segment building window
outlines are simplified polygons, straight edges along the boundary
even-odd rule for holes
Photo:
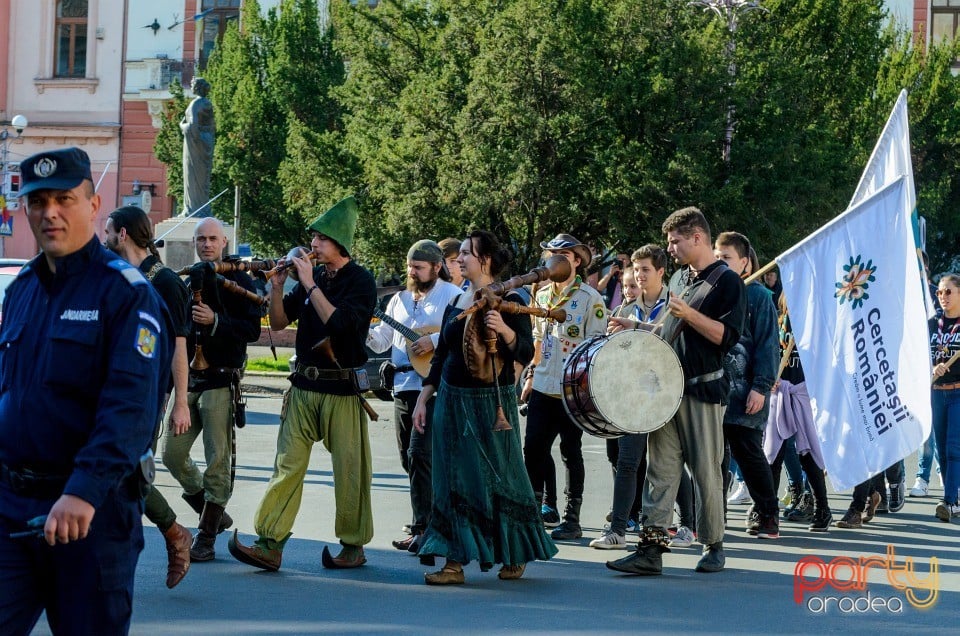
[[[960,0],[932,0],[931,7],[931,40],[934,44],[955,38],[960,34]],[[960,59],[956,59],[952,65],[956,68],[960,67]]]
[[[960,0],[933,0],[931,10],[931,38],[933,42],[937,43],[947,39],[952,39],[957,35],[960,18]]]
[[[55,38],[55,77],[66,77],[70,78],[85,77],[86,73],[88,11],[89,0],[57,0],[56,7]]]
[[[200,39],[199,56],[199,68],[204,69],[216,44],[220,41],[228,26],[231,22],[239,20],[241,0],[203,0],[202,5],[203,22],[199,34]]]

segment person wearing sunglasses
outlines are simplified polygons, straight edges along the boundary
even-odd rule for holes
[[[960,351],[960,276],[950,273],[941,277],[936,294],[942,308],[942,315],[929,320],[930,342],[934,381],[932,387],[933,429],[941,471],[944,481],[944,498],[935,508],[935,516],[946,523],[960,516],[960,501],[957,496],[960,491],[960,365],[954,363]]]

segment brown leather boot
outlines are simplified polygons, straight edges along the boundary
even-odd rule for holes
[[[182,497],[198,515],[202,515],[205,503],[205,495],[203,490],[192,494],[182,493]],[[224,511],[216,533],[219,534],[233,525],[233,521],[229,514]]]
[[[168,565],[166,581],[166,585],[170,590],[177,585],[186,575],[190,566],[190,554],[192,535],[186,528],[175,521],[169,529],[162,533],[164,537],[168,554]]]
[[[207,501],[202,512],[198,526],[199,531],[194,540],[193,545],[190,550],[191,561],[209,561],[215,559],[215,546],[216,537],[224,512],[223,506]]]
[[[239,541],[236,529],[233,534],[228,541],[228,550],[236,559],[244,563],[269,571],[278,571],[281,565],[282,557],[282,549],[269,549],[257,544],[247,547]]]
[[[366,560],[362,546],[355,546],[341,543],[342,547],[340,553],[335,557],[332,556],[327,546],[325,546],[322,552],[322,563],[325,568],[332,569],[347,569],[359,567],[365,564]]]

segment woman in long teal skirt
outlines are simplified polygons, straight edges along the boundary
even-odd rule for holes
[[[446,309],[438,346],[413,415],[414,426],[423,433],[427,402],[436,393],[432,422],[433,462],[432,474],[433,500],[431,519],[418,552],[422,557],[441,556],[447,560],[441,570],[424,575],[428,585],[463,584],[463,566],[476,560],[483,572],[500,563],[499,579],[520,579],[528,561],[550,559],[558,550],[544,530],[538,506],[524,466],[515,393],[514,362],[526,365],[534,355],[530,319],[522,314],[501,315],[499,311],[478,312],[468,319],[480,321],[497,335],[496,382],[482,374],[472,353],[470,336],[465,344],[466,320],[456,318],[474,302],[474,292],[494,282],[509,260],[509,254],[491,233],[477,229],[463,241],[457,263],[471,286]],[[519,294],[509,293],[503,299],[523,303]],[[497,425],[500,408],[510,426]],[[491,364],[488,356],[482,366]]]

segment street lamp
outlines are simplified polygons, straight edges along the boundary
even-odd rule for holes
[[[687,5],[698,7],[712,11],[719,17],[725,20],[727,28],[730,34],[730,39],[727,44],[725,54],[728,59],[728,73],[730,77],[730,87],[734,84],[737,70],[734,55],[736,48],[736,34],[738,27],[738,21],[740,14],[758,10],[769,13],[769,10],[762,6],[759,2],[751,0],[692,0]],[[727,102],[726,127],[724,137],[722,156],[724,163],[730,164],[732,142],[735,126],[735,107],[728,93]]]
[[[8,159],[8,148],[11,136],[6,125],[0,133],[0,159],[2,163],[0,167],[0,210],[3,216],[3,221],[0,225],[0,256],[4,255],[3,236],[8,235],[12,232],[12,224],[8,223],[7,201]],[[10,123],[16,132],[15,138],[19,138],[28,125],[28,119],[22,115],[15,115]]]

